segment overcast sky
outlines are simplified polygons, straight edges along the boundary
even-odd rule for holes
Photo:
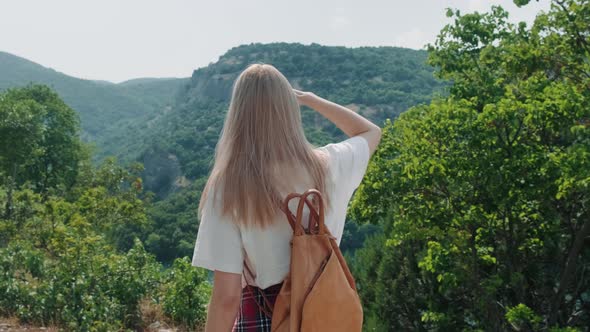
[[[356,0],[307,0],[293,1],[271,0],[93,0],[0,0],[0,50],[15,54],[72,76],[118,82],[137,77],[186,77],[191,75],[193,70],[215,61],[231,47],[254,42],[295,42],[354,47],[363,46],[399,46],[417,49],[434,40],[438,32],[450,20],[445,17],[445,7],[457,8],[464,12],[487,11],[492,4],[500,4],[511,13],[511,20],[531,22],[538,11],[549,9],[549,0],[540,0],[520,9],[510,0]]]

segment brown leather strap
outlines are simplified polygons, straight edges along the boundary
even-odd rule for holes
[[[308,226],[308,232],[315,234],[324,234],[329,233],[325,225],[325,220],[323,199],[321,193],[316,189],[310,189],[303,193],[298,205],[296,216],[297,215],[296,224],[301,225],[301,220],[303,216],[303,208],[306,203],[310,211]],[[311,195],[315,195],[318,199],[319,207],[319,213],[315,208],[311,202],[306,198]],[[302,228],[304,226],[299,226]]]
[[[287,216],[287,218],[296,236],[301,235],[306,233],[323,234],[327,232],[327,228],[325,227],[324,214],[324,208],[323,199],[320,192],[316,189],[308,189],[304,194],[292,193],[287,196],[283,202],[282,210]],[[307,205],[310,211],[308,226],[307,232],[301,223],[303,216],[303,209],[304,205]],[[300,197],[297,210],[296,215],[291,212],[288,205],[291,200],[296,197]],[[319,202],[319,213],[306,196],[315,195]]]
[[[254,299],[260,310],[266,314],[270,319],[272,316],[273,306],[270,301],[266,296],[266,295],[262,289],[255,287],[262,296],[264,301],[264,306],[259,303],[255,297]],[[245,259],[244,261],[244,265],[245,269],[243,271],[244,277],[246,282],[246,286],[252,295],[252,296],[256,296],[255,295],[254,287],[248,283],[248,281],[244,273],[244,271],[247,271],[251,279],[256,280]]]
[[[295,193],[291,193],[284,199],[282,208],[283,212],[287,215],[287,218],[295,235],[301,235],[305,233],[305,230],[302,226],[300,222],[298,224],[296,216],[291,212],[288,205],[291,200],[296,197],[301,197],[301,194]]]
[[[295,197],[299,197],[300,195],[296,193],[291,193],[283,200],[283,204],[279,206],[284,213],[285,213],[290,224],[294,232],[296,228],[295,217],[290,210],[288,206],[289,201]],[[272,317],[273,306],[268,299],[264,291],[257,287],[256,288],[263,298],[265,306],[261,305],[255,298],[255,300],[260,310],[265,313],[268,317]],[[243,273],[247,288],[254,297],[255,295],[255,291],[253,286],[248,283],[248,279],[244,272],[247,271],[251,279],[255,281],[255,277],[248,265],[247,259],[244,259],[244,266]]]

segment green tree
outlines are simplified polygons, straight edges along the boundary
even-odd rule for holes
[[[584,328],[590,325],[590,248],[587,243],[590,232],[590,166],[590,27],[588,23],[590,5],[587,1],[566,0],[553,2],[548,12],[539,14],[531,27],[507,22],[508,13],[498,6],[487,13],[462,14],[457,11],[447,11],[455,21],[442,30],[435,44],[429,46],[429,62],[437,68],[437,76],[453,81],[448,98],[436,98],[430,105],[411,108],[394,121],[386,124],[381,145],[353,202],[352,211],[356,219],[383,224],[386,238],[375,240],[360,251],[355,269],[359,271],[359,287],[371,322],[381,330],[545,330],[558,327]]]
[[[153,195],[144,193],[140,175],[143,170],[142,164],[135,163],[125,167],[118,165],[115,158],[107,158],[99,167],[93,167],[86,149],[74,134],[77,130],[74,122],[69,133],[51,134],[49,129],[58,130],[47,117],[47,112],[67,112],[59,98],[46,87],[35,86],[10,91],[0,97],[2,116],[0,161],[16,170],[17,176],[0,182],[0,207],[6,207],[7,213],[0,213],[0,316],[13,316],[26,323],[57,326],[66,331],[111,331],[144,329],[146,325],[142,312],[142,302],[156,307],[168,314],[169,319],[191,327],[205,318],[204,306],[192,307],[194,303],[206,303],[209,295],[204,270],[181,266],[182,271],[173,270],[171,279],[153,254],[148,252],[137,235],[146,233],[149,225],[147,211]],[[45,156],[69,156],[63,151],[78,151],[75,172],[71,173],[68,164],[55,164],[56,168],[35,168],[36,163],[48,162],[51,158]],[[179,293],[189,288],[188,281],[192,282],[191,300],[185,303]],[[55,143],[60,135],[70,135],[59,144]],[[159,304],[166,301],[166,310]],[[39,179],[45,181],[43,186],[39,186]],[[38,172],[47,173],[40,177]]]
[[[196,269],[191,264],[191,259],[187,256],[175,259],[171,268],[166,276],[166,286],[162,301],[164,312],[174,320],[188,326],[192,331],[196,328],[203,328],[204,326],[211,288],[207,281],[207,277],[208,273],[202,269]]]
[[[8,89],[0,95],[0,174],[11,177],[14,184],[18,185],[26,181],[30,181],[37,192],[41,192],[52,189],[57,189],[63,192],[73,185],[78,171],[78,163],[83,157],[82,145],[79,139],[79,119],[77,113],[65,104],[54,91],[44,85],[30,85],[23,88]]]

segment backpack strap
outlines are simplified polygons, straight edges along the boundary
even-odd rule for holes
[[[285,199],[283,203],[282,209],[285,213],[295,235],[298,236],[306,233],[321,234],[329,233],[325,225],[324,218],[324,203],[320,191],[312,188],[302,194],[294,193],[289,194]],[[303,217],[303,208],[306,204],[308,206],[310,213],[309,215],[308,230],[306,231],[301,222]],[[289,202],[296,197],[300,198],[297,209],[296,215],[292,214],[288,206]],[[315,195],[319,204],[319,212],[307,197],[311,195]]]
[[[290,224],[295,233],[295,231],[297,228],[295,221],[296,219],[290,210],[288,206],[290,200],[296,197],[300,197],[301,195],[297,193],[291,193],[283,200],[283,204],[279,206],[284,213],[285,213]],[[256,288],[261,295],[264,301],[264,306],[255,300],[260,310],[266,314],[269,318],[272,317],[273,306],[270,302],[263,290],[257,287]],[[254,297],[255,295],[255,291],[253,286],[248,283],[248,279],[245,273],[247,272],[251,280],[255,280],[255,277],[250,268],[246,257],[244,260],[244,266],[243,273],[247,288]],[[301,225],[299,225],[302,232],[304,231]]]
[[[301,223],[303,208],[304,204],[307,204],[310,211],[308,230],[317,234],[329,233],[324,222],[324,211],[323,200],[320,192],[315,189],[308,189],[304,194],[293,193],[289,194],[284,200],[281,209],[286,215],[295,235],[302,235],[306,233],[306,231]],[[264,306],[255,300],[260,310],[266,314],[269,318],[272,318],[273,306],[262,289],[258,287],[256,288],[261,295],[264,301]],[[248,264],[247,255],[244,260],[244,266],[243,273],[247,288],[254,297],[255,293],[254,287],[248,283],[248,279],[245,273],[247,272],[251,280],[255,280],[255,277]],[[300,197],[300,199],[296,215],[291,212],[288,205],[290,201],[296,197]],[[314,193],[319,200],[319,213],[306,196],[313,195]],[[316,223],[311,223],[313,219]]]
[[[297,222],[297,218],[290,210],[288,205],[291,200],[296,197],[300,197],[301,199],[302,194],[295,193],[291,193],[283,200],[283,204],[281,208],[286,215],[289,223],[290,223],[292,230],[293,228],[294,235],[301,235],[305,233],[305,229],[303,227],[300,222]]]
[[[271,318],[272,316],[273,306],[270,301],[266,296],[263,290],[257,287],[256,288],[259,294],[261,294],[264,301],[264,305],[262,305],[255,299],[254,299],[259,308],[267,317]],[[243,272],[247,271],[252,280],[254,280],[254,276],[248,265],[246,261],[244,261],[244,266],[245,268]],[[246,282],[246,287],[254,297],[255,295],[255,291],[253,286],[249,284],[247,279],[244,274]]]
[[[309,189],[301,195],[296,215],[297,216],[296,223],[302,228],[301,224],[301,220],[303,216],[303,208],[305,203],[308,207],[310,212],[309,216],[309,220],[308,227],[309,233],[316,234],[325,234],[329,232],[325,225],[325,220],[324,205],[323,198],[320,192],[316,189],[311,188],[313,189]],[[307,197],[311,195],[315,195],[318,200],[319,208],[319,213]]]

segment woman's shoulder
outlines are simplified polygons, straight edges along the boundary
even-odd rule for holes
[[[368,142],[363,136],[353,136],[339,142],[332,143],[316,148],[328,155],[329,163],[332,174],[337,182],[348,181],[356,188],[364,176],[370,157],[370,152]]]
[[[334,162],[347,164],[354,163],[355,165],[362,166],[367,163],[370,157],[370,152],[368,142],[363,136],[353,136],[339,142],[331,143],[325,145],[317,148],[320,151],[327,153],[331,161]]]
[[[317,149],[325,151],[329,153],[338,157],[341,155],[352,154],[361,154],[367,151],[367,157],[368,159],[369,149],[368,141],[362,136],[356,135],[358,136],[353,136],[339,142],[331,143],[318,147]]]

